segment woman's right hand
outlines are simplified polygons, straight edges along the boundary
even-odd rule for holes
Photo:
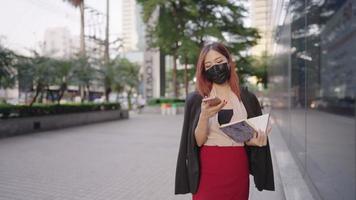
[[[224,107],[227,103],[227,101],[226,100],[222,100],[218,105],[214,106],[210,106],[208,102],[204,101],[202,101],[201,106],[201,116],[208,118],[212,117],[214,115]],[[207,98],[206,96],[205,98]]]

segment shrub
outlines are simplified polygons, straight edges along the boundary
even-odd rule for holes
[[[167,103],[172,104],[174,103],[178,105],[184,105],[185,101],[185,99],[171,98],[153,98],[148,101],[148,105],[155,106],[155,105],[159,105],[163,103]]]
[[[22,105],[0,104],[0,118],[24,117],[49,115],[60,114],[74,113],[83,112],[97,111],[104,110],[119,110],[121,107],[119,103],[103,103],[99,104],[93,103],[85,103],[79,104],[71,103],[73,104],[67,103],[69,104],[35,104],[31,107],[24,105]]]

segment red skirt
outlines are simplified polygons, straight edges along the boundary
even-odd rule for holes
[[[245,150],[243,146],[211,146],[203,145],[200,150],[200,179],[197,193],[192,195],[192,200],[248,200],[249,196],[249,181],[248,158]]]

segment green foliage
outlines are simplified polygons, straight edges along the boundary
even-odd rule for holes
[[[131,62],[125,58],[121,59],[120,59],[118,63],[118,76],[121,80],[128,88],[132,89],[137,87],[139,83],[139,75],[138,77],[140,67],[136,64]]]
[[[30,71],[30,75],[33,79],[34,84],[38,85],[47,86],[51,85],[55,83],[56,71],[55,63],[53,59],[37,55],[30,61],[32,61],[32,65],[31,66],[32,70]]]
[[[72,71],[73,75],[72,83],[73,83],[80,86],[86,87],[90,86],[93,81],[97,78],[97,71],[88,60],[88,58],[86,57],[79,57],[75,59],[74,60],[72,67],[73,67]]]
[[[179,105],[177,106],[181,106],[183,105],[184,107],[185,99],[173,98],[153,98],[148,101],[148,105],[153,106],[159,105],[163,103],[174,104]]]
[[[138,90],[137,88],[139,84],[139,71],[140,67],[138,64],[130,62],[127,58],[117,58],[112,60],[107,64],[102,67],[99,71],[101,73],[102,81],[106,87],[106,91],[107,99],[110,92],[113,91],[120,93],[125,91],[128,95],[129,109],[132,107],[131,98],[133,92]]]
[[[139,71],[140,67],[138,64],[130,62],[128,59],[124,58],[116,58],[118,59],[111,60],[108,65],[104,66],[103,68],[99,70],[102,75],[103,79],[113,90],[120,93],[121,92],[125,91],[125,89],[128,90],[133,89],[137,87],[139,83]]]
[[[139,83],[139,65],[132,63],[125,58],[120,58],[110,61],[108,65],[105,65],[101,62],[89,62],[88,57],[80,57],[68,59],[58,59],[42,56],[35,52],[33,57],[25,57],[17,55],[6,49],[0,48],[0,62],[1,66],[0,71],[0,79],[1,87],[6,88],[11,86],[15,83],[16,79],[19,80],[20,90],[29,92],[34,90],[35,92],[31,105],[36,102],[41,101],[44,92],[48,92],[49,86],[59,86],[59,97],[57,100],[59,103],[64,94],[67,89],[68,85],[77,85],[82,89],[86,88],[87,92],[94,82],[103,84],[100,85],[109,85],[115,91],[120,93],[126,90],[130,95],[137,87]]]
[[[185,69],[181,69],[177,70],[177,83],[178,85],[183,84],[184,84],[185,73]],[[195,76],[195,68],[188,68],[187,70],[187,74],[188,80],[192,80]],[[167,71],[166,74],[167,75],[166,78],[167,81],[172,81],[172,76],[173,72],[171,68],[170,70]]]
[[[48,87],[54,85],[60,85],[60,97],[57,102],[59,102],[69,83],[88,86],[93,78],[94,69],[90,67],[84,59],[67,59],[56,59],[39,55],[37,52],[34,52],[34,57],[29,58],[25,57],[18,57],[16,64],[13,66],[18,72],[17,80],[21,80],[22,87],[26,87],[27,88],[21,88],[30,91],[35,88],[35,95],[31,103],[32,104],[36,102],[39,95],[47,91]],[[41,101],[41,97],[39,100]]]
[[[71,59],[65,59],[61,60],[58,59],[54,60],[53,61],[53,65],[55,69],[56,75],[54,81],[54,82],[56,85],[60,85],[69,81],[73,80],[75,77],[74,69],[75,63],[75,61]]]
[[[178,55],[182,55],[179,57],[180,63],[189,64],[195,64],[197,61],[199,54],[200,48],[198,44],[189,38],[187,37],[183,37],[181,41],[181,45],[178,51]]]
[[[85,112],[105,110],[117,110],[121,109],[120,103],[104,103],[100,104],[90,103],[85,103],[79,104],[75,103],[67,104],[60,104],[62,105],[54,104],[34,104],[33,106],[21,105],[0,104],[0,118],[19,117],[41,116],[45,115],[64,114],[72,113]]]
[[[250,74],[251,59],[242,53],[255,44],[260,37],[256,29],[245,27],[243,23],[243,18],[247,15],[247,11],[243,6],[240,1],[214,0],[182,0],[178,1],[174,0],[136,0],[143,5],[143,18],[148,28],[148,35],[151,40],[150,47],[159,48],[161,52],[179,59],[180,63],[189,64],[196,64],[199,54],[200,49],[207,41],[218,41],[224,44],[230,50],[239,69],[238,70],[240,77]],[[156,23],[149,23],[151,17],[157,8],[159,8],[159,16]],[[173,72],[173,77],[176,75]]]
[[[251,70],[250,75],[252,76],[256,76],[257,78],[257,83],[259,83],[263,84],[264,88],[267,89],[268,77],[267,68],[270,63],[270,58],[266,52],[264,52],[261,56],[257,56],[252,58],[251,65]]]
[[[248,28],[243,25],[243,18],[248,14],[246,10],[239,1],[213,0],[183,0],[179,1],[171,0],[164,1],[160,0],[137,0],[142,4],[144,9],[143,16],[145,22],[148,22],[149,18],[152,14],[156,7],[160,7],[160,14],[157,23],[153,26],[149,26],[149,34],[154,42],[150,46],[161,48],[165,54],[171,54],[173,49],[178,49],[185,46],[180,52],[180,56],[184,57],[187,51],[195,51],[200,48],[206,41],[215,40],[223,42],[237,59],[244,57],[241,53],[247,48],[256,44],[256,40],[260,37],[256,29],[252,28]],[[190,59],[190,61],[196,62],[196,59]],[[194,57],[197,58],[197,52]]]
[[[5,88],[10,88],[14,86],[16,78],[16,74],[15,71],[12,66],[14,65],[16,55],[11,51],[7,49],[0,46],[0,88],[7,89]]]

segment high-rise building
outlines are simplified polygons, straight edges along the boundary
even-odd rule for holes
[[[146,37],[146,26],[143,22],[142,15],[142,6],[135,1],[137,0],[129,0],[125,1],[122,1],[122,23],[121,32],[123,41],[122,56],[133,62],[135,62],[142,66],[140,73],[141,80],[138,92],[148,99],[164,96],[165,74],[164,57],[157,48],[151,48],[147,45],[150,38]],[[159,9],[156,8],[147,24],[155,24],[159,14]]]
[[[132,51],[143,51],[144,35],[144,26],[141,15],[142,7],[138,4],[137,4],[136,0],[124,0],[126,1],[122,1],[122,24],[121,31],[123,39],[123,49],[125,52]]]
[[[258,31],[261,37],[258,41],[257,45],[251,48],[250,54],[254,55],[258,55],[257,56],[261,55],[265,52],[266,52],[268,48],[271,35],[270,23],[271,5],[271,1],[273,0],[250,0],[249,11],[250,9],[250,23],[251,27],[257,28]]]
[[[45,32],[44,35],[44,41],[42,45],[42,54],[47,56],[61,58],[67,58],[73,55],[73,54],[75,50],[74,46],[73,46],[76,41],[69,31],[66,27],[56,27],[52,28],[48,28]]]

